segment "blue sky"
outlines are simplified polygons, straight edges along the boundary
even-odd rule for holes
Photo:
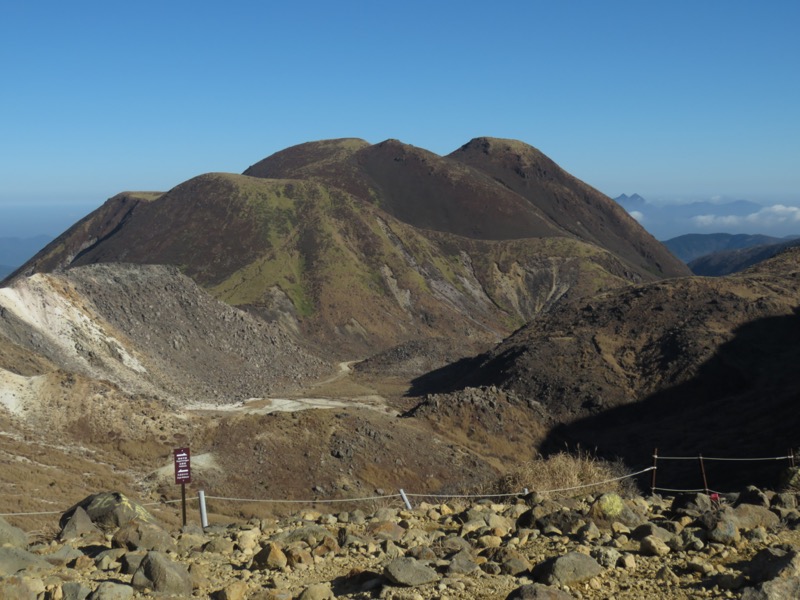
[[[800,203],[800,1],[686,1],[405,2],[226,2],[185,1],[120,3],[118,2],[5,2],[0,10],[0,235],[29,232],[32,211],[53,220],[64,212],[65,225],[122,190],[164,190],[208,170],[240,172],[265,156],[296,143],[334,137],[360,137],[376,143],[391,137],[445,155],[477,135],[517,138],[537,147],[573,174],[611,196],[636,192],[654,200],[689,200],[721,196],[747,199],[767,205]],[[43,233],[60,233],[56,223]]]

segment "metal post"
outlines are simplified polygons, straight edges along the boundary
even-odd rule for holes
[[[413,508],[410,502],[403,489],[400,489],[399,491],[403,501],[405,505],[408,510],[413,510]]]
[[[702,454],[699,454],[699,460],[703,481],[705,492],[707,494],[709,493],[709,489],[707,481],[706,472],[704,466],[704,464]]]
[[[187,524],[186,501],[186,496],[185,485],[183,482],[181,485],[182,511],[182,521],[184,528]]]
[[[203,529],[208,528],[208,521],[206,505],[204,491],[199,489],[198,495],[200,511],[201,525]]]
[[[790,464],[791,468],[795,468],[795,459],[794,452],[792,448],[790,448],[789,451]]]
[[[658,456],[658,448],[655,448],[653,454],[653,469],[651,483],[651,495],[655,495],[656,483],[657,462]]]

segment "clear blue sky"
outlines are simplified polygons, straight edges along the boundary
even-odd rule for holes
[[[570,172],[609,195],[637,192],[651,198],[731,196],[762,202],[800,203],[800,4],[797,0],[753,1],[605,1],[431,2],[405,1],[269,2],[146,1],[141,2],[5,2],[0,10],[0,119],[0,223],[9,223],[23,206],[95,206],[122,190],[164,190],[208,170],[238,172],[275,151],[305,141],[337,137],[361,137],[375,143],[391,137],[445,155],[477,135],[517,138],[538,147]]]

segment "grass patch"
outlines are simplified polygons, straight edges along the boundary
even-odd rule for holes
[[[579,448],[575,454],[561,452],[546,458],[542,457],[520,464],[500,478],[495,485],[497,493],[516,493],[526,488],[551,498],[582,496],[601,493],[613,492],[623,495],[630,495],[636,491],[635,485],[631,479],[611,481],[630,473],[621,462],[611,462],[600,459]]]

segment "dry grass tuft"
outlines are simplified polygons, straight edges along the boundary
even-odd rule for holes
[[[519,465],[502,477],[496,484],[498,493],[511,493],[518,492],[526,488],[532,492],[537,492],[549,497],[567,497],[610,492],[614,492],[624,495],[630,495],[637,491],[632,480],[610,481],[630,473],[621,462],[611,462],[600,459],[579,448],[575,454],[563,452],[545,458],[541,457]],[[600,485],[587,485],[597,483]]]

